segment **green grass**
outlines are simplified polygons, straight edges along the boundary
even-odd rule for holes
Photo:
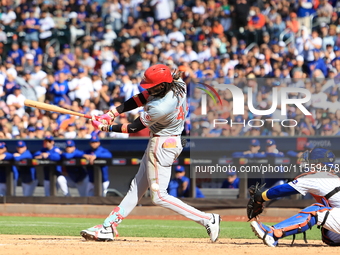
[[[0,216],[0,234],[27,235],[45,235],[68,236],[79,236],[80,230],[102,223],[104,221],[100,219],[72,218],[58,218],[36,217],[18,217]],[[206,238],[207,234],[205,228],[192,221],[141,220],[125,219],[118,229],[121,237],[157,237],[180,238]],[[256,238],[251,230],[248,222],[227,222],[221,221],[221,227],[220,238],[233,238],[237,239],[242,238],[251,239]],[[315,226],[312,230],[307,232],[307,238],[310,240],[320,239],[320,232]],[[302,234],[299,234],[296,239],[302,239]]]

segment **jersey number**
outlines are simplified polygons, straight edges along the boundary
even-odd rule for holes
[[[179,110],[179,112],[177,118],[179,120],[184,120],[185,118],[185,114],[183,110],[183,108],[181,105],[178,110]]]

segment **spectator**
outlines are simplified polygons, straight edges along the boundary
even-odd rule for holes
[[[221,188],[236,189],[240,188],[239,187],[239,184],[240,180],[236,173],[237,172],[229,171],[231,172],[227,172],[227,176],[226,180],[223,181]]]
[[[24,106],[24,102],[26,98],[25,96],[21,94],[21,88],[19,85],[15,85],[13,88],[13,94],[9,94],[7,98],[6,103],[9,106],[14,106],[15,108],[15,112],[18,116],[22,117],[24,115],[25,111]]]
[[[14,166],[17,168],[21,182],[22,189],[23,193],[23,196],[33,196],[36,187],[38,183],[38,181],[35,168],[32,166]],[[21,140],[20,139],[17,143],[16,147],[16,151],[13,155],[15,161],[19,161],[27,159],[32,159],[33,157],[30,151],[28,150],[25,142]]]
[[[83,197],[87,196],[88,182],[88,175],[86,170],[84,166],[65,166],[65,167],[67,174],[66,178],[67,182],[67,186],[71,188],[77,188],[79,195],[79,196]],[[65,152],[62,153],[61,157],[64,159],[74,159],[86,157],[90,160],[90,156],[84,154],[84,151],[78,150],[75,145],[75,142],[72,140],[68,140],[67,139],[66,144]]]
[[[7,171],[6,167],[2,166],[1,165],[0,178],[0,195],[2,196],[6,196],[7,189],[6,180]],[[13,154],[8,152],[7,153],[7,148],[5,142],[0,142],[0,159],[1,161],[6,160],[12,160],[13,158]],[[13,171],[13,194],[15,195],[16,186],[17,186],[18,175],[17,168],[13,166],[9,166],[10,169],[9,170]]]
[[[94,160],[98,158],[99,159],[112,158],[112,155],[108,150],[101,146],[100,140],[98,136],[94,135],[95,136],[92,136],[90,140],[90,144],[91,148],[85,151],[85,155],[84,156],[88,158],[92,166],[88,166],[87,169],[89,177],[89,182],[88,186],[87,191],[88,196],[93,196],[94,194]],[[101,166],[102,178],[102,196],[105,196],[109,185],[108,170],[108,166]]]
[[[185,168],[179,165],[175,167],[175,178],[172,179],[169,183],[167,190],[168,194],[178,198],[189,197],[190,189],[190,180],[189,178],[185,176]],[[204,198],[204,196],[200,189],[196,186],[196,198]]]
[[[57,184],[58,186],[61,190],[64,196],[69,196],[69,194],[67,186],[67,182],[65,176],[62,175],[62,171],[61,166],[54,166],[48,165],[43,167],[44,173],[44,186],[45,196],[50,196],[50,171],[54,171],[53,172],[57,177]],[[54,145],[54,137],[50,135],[49,135],[44,138],[43,146],[42,149],[34,153],[33,156],[36,159],[47,159],[53,161],[59,161],[61,158],[61,152],[59,148]]]

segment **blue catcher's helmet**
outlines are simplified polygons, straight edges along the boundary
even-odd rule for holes
[[[307,151],[304,153],[302,157],[305,162],[309,164],[315,164],[322,163],[326,165],[331,167],[334,164],[335,160],[335,156],[333,152],[327,149],[323,148],[315,147],[311,152]]]

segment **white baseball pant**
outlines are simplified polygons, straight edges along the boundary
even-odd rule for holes
[[[210,215],[195,208],[168,194],[167,189],[171,176],[172,165],[175,160],[180,154],[183,148],[182,147],[180,136],[170,136],[168,137],[154,137],[150,138],[146,151],[143,157],[138,171],[134,179],[132,180],[130,188],[127,194],[124,198],[119,206],[124,209],[124,217],[128,216],[151,185],[152,183],[156,183],[160,186],[158,191],[154,191],[150,189],[152,200],[154,204],[167,208],[180,214],[204,226],[209,222]]]

